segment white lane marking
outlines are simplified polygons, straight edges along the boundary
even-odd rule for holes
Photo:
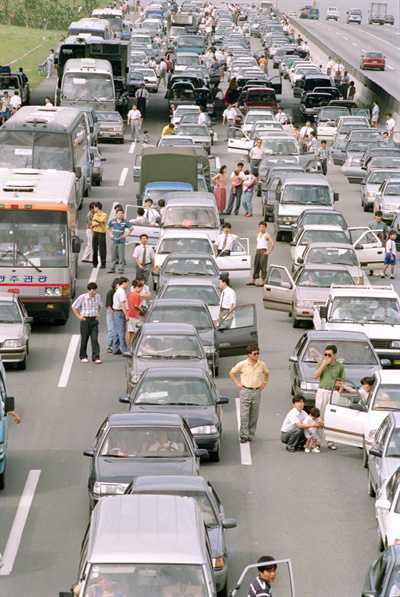
[[[92,282],[96,282],[99,271],[100,266],[100,262],[97,267],[92,269],[92,271],[88,281],[88,283]]]
[[[348,41],[348,38],[344,36],[343,35],[344,40]]]
[[[391,69],[389,70],[394,70],[394,67],[390,67],[392,66],[386,64],[386,68]]]
[[[41,470],[30,470],[28,476],[18,507],[7,543],[3,557],[4,566],[0,569],[0,575],[8,575],[11,573],[19,547],[26,522],[41,472]]]
[[[335,32],[336,35],[340,36],[341,34],[339,32]]]
[[[131,143],[130,146],[129,150],[129,154],[133,154],[135,150],[136,145],[136,141],[135,141]]]
[[[124,186],[128,172],[129,169],[127,168],[123,168],[120,177],[119,182],[119,186]]]
[[[352,41],[352,45],[356,47],[357,47],[357,44],[353,42]]]
[[[215,164],[217,169],[219,170],[221,166],[220,157],[216,156],[215,159]]]
[[[80,338],[80,334],[72,335],[68,349],[65,359],[64,364],[58,384],[58,388],[63,388],[67,387],[68,382],[76,352]]]
[[[373,33],[364,32],[368,35],[376,39],[381,42],[383,42],[397,49],[398,49],[397,46],[389,42],[384,39],[372,34]]]
[[[363,53],[364,52],[367,52],[367,50],[362,48]]]
[[[214,141],[218,141],[218,136],[216,132],[214,134]]]
[[[243,465],[252,465],[252,460],[251,456],[250,443],[248,442],[244,444],[240,443],[241,463]],[[240,431],[240,398],[235,398],[236,408],[236,412],[238,424],[238,431]]]

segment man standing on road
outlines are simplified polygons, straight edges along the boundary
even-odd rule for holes
[[[395,122],[392,116],[392,113],[387,113],[386,116],[386,127],[389,137],[392,138],[394,133],[395,127]]]
[[[253,146],[249,154],[251,170],[258,177],[258,171],[260,163],[265,155],[265,151],[262,146],[262,142],[261,138],[256,140],[256,145]]]
[[[98,340],[98,332],[100,311],[103,304],[100,295],[97,294],[97,284],[91,281],[87,286],[87,293],[81,295],[76,299],[72,305],[73,312],[80,321],[80,333],[81,337],[80,354],[80,359],[82,363],[88,363],[87,350],[88,341],[91,340],[92,352],[92,360],[94,364],[101,364],[100,355],[100,346]]]
[[[146,116],[146,110],[147,104],[149,97],[149,93],[147,89],[146,90],[145,85],[146,84],[142,83],[139,88],[136,92],[135,95],[136,100],[137,98],[137,108],[140,113],[143,120]]]
[[[228,205],[225,214],[228,215],[232,214],[233,207],[235,215],[238,215],[241,203],[241,199],[243,188],[242,184],[234,184],[235,181],[240,179],[243,183],[245,176],[243,170],[244,165],[243,162],[237,163],[236,171],[232,171],[231,178],[232,185]]]
[[[324,359],[318,362],[317,367],[313,374],[314,379],[319,379],[319,387],[316,394],[315,405],[320,411],[322,421],[324,421],[326,407],[329,402],[332,388],[335,379],[345,379],[345,370],[343,364],[336,360],[337,348],[335,345],[327,345],[324,352]],[[321,442],[325,440],[325,433],[321,428],[318,432]],[[336,445],[332,442],[328,442],[328,447],[333,450],[336,450]]]
[[[222,119],[222,125],[227,125],[227,133],[226,139],[227,141],[230,137],[230,130],[234,125],[234,121],[236,112],[234,108],[233,108],[231,104],[230,103],[224,111],[223,110]]]
[[[225,317],[232,312],[236,305],[236,294],[234,290],[230,288],[230,282],[228,273],[221,273],[219,281],[219,286],[221,291],[220,300],[219,306],[220,306],[217,322],[218,323]]]
[[[329,149],[327,147],[327,141],[322,139],[321,143],[321,147],[317,150],[316,159],[317,157],[317,162],[321,164],[321,168],[323,175],[327,176],[327,165],[331,163],[331,153]]]
[[[144,214],[150,225],[155,225],[157,221],[157,220],[160,216],[159,212],[153,207],[153,201],[151,197],[147,196],[144,202]]]
[[[275,581],[277,570],[277,564],[271,564],[269,565],[265,563],[275,561],[275,557],[268,556],[261,556],[256,562],[261,564],[258,568],[259,574],[256,578],[250,585],[248,592],[248,597],[272,597],[271,583]]]
[[[160,63],[159,66],[159,83],[160,85],[162,80],[165,88],[166,86],[166,76],[168,68],[167,64],[164,58],[163,58]]]
[[[93,263],[93,241],[92,220],[95,212],[94,211],[95,202],[91,202],[89,205],[89,211],[86,216],[86,232],[87,242],[82,258],[83,263]]]
[[[128,278],[122,277],[118,279],[117,289],[114,294],[113,299],[114,323],[113,355],[118,355],[128,351],[128,347],[126,343],[126,331],[127,323],[129,320],[126,290],[128,286]]]
[[[136,275],[137,279],[140,274],[145,276],[146,285],[150,276],[151,271],[154,270],[154,261],[155,257],[153,248],[151,246],[147,246],[148,240],[148,235],[143,233],[140,237],[141,244],[136,247],[133,254],[134,260],[136,264]]]
[[[111,252],[111,267],[108,273],[115,273],[115,268],[117,262],[119,265],[119,273],[124,274],[125,256],[125,240],[133,227],[131,223],[125,218],[123,209],[118,209],[114,218],[109,221],[107,227],[107,231],[112,241]]]
[[[222,234],[218,235],[214,243],[214,252],[216,257],[222,253],[228,256],[231,254],[232,245],[234,241],[238,241],[240,237],[231,233],[231,229],[232,227],[230,223],[224,222],[222,230]]]
[[[298,449],[303,449],[305,445],[306,441],[304,434],[304,430],[309,427],[314,427],[320,429],[324,426],[322,422],[317,422],[305,425],[304,422],[307,417],[307,413],[304,409],[304,399],[300,396],[294,396],[292,399],[293,407],[289,412],[285,418],[281,428],[281,442],[286,444],[286,450],[290,452],[294,452]]]
[[[93,267],[97,269],[98,263],[98,258],[100,255],[100,263],[101,261],[100,269],[105,269],[106,265],[107,248],[106,241],[107,215],[106,213],[102,211],[102,202],[95,202],[94,207],[94,214],[92,217],[93,243],[92,241],[93,251]]]
[[[383,214],[381,210],[377,210],[374,215],[374,219],[368,223],[368,227],[376,233],[378,237],[382,242],[383,244],[388,237],[388,228],[385,222],[382,221]]]
[[[199,107],[198,119],[197,123],[200,125],[207,125],[207,116],[204,112],[202,108],[203,107]]]
[[[303,142],[304,138],[306,135],[309,136],[311,132],[314,132],[314,129],[311,124],[311,121],[307,120],[305,125],[301,128],[299,132],[300,140],[301,144]]]
[[[264,287],[267,272],[268,256],[276,246],[274,241],[267,231],[267,223],[264,221],[259,221],[259,232],[256,239],[256,250],[254,262],[253,275],[252,281],[245,285],[254,287],[257,279],[261,276],[261,282],[259,286]]]
[[[244,443],[253,441],[256,429],[260,407],[261,391],[266,387],[269,377],[269,372],[265,363],[259,360],[260,349],[257,345],[253,344],[247,347],[247,359],[240,362],[232,368],[229,374],[231,378],[240,391],[240,442]],[[240,375],[240,383],[237,379],[238,374]]]
[[[376,101],[373,101],[373,105],[371,115],[371,127],[373,128],[377,128],[378,124],[380,110],[378,105]]]
[[[47,73],[47,78],[50,78],[52,75],[52,73],[54,65],[55,60],[54,49],[50,49],[50,52],[48,57],[47,58],[47,69],[48,75]]]
[[[22,104],[21,98],[19,94],[18,90],[15,90],[13,95],[10,100],[10,105],[12,114],[14,114],[18,111]]]
[[[132,109],[128,112],[127,117],[127,123],[131,130],[131,136],[130,140],[139,142],[139,132],[141,124],[141,112],[137,108],[136,104],[132,104]]]

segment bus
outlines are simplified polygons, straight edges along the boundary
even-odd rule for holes
[[[75,22],[71,23],[68,29],[68,36],[78,36],[83,33],[83,34],[87,33],[105,39],[112,39],[111,25],[108,21],[104,19],[92,18],[86,18]]]
[[[121,9],[112,8],[99,8],[92,11],[92,17],[98,19],[103,19],[107,20],[110,24],[111,28],[111,33],[112,37],[118,39],[122,39],[123,21],[123,13]]]
[[[89,138],[89,132],[84,114],[75,108],[63,107],[28,106],[20,108],[0,129],[0,167],[15,168],[54,169],[61,171],[70,171],[75,173],[76,179],[76,202],[79,209],[82,205],[86,190],[87,162]]]
[[[28,168],[14,169],[0,168],[0,291],[17,294],[24,304],[29,315],[36,318],[52,319],[59,324],[64,324],[69,316],[71,301],[75,294],[79,252],[82,241],[78,236],[78,227],[75,192],[75,175],[71,172],[63,172],[53,169],[44,170]]]
[[[67,61],[65,65],[63,78],[61,83],[60,100],[61,106],[76,104],[91,106],[97,111],[115,111],[116,105],[116,100],[112,66],[108,60],[87,58],[80,59],[71,59]]]

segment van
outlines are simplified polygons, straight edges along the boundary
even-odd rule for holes
[[[316,73],[312,73],[314,74],[305,75],[299,80],[293,88],[293,93],[294,97],[301,97],[309,92],[313,92],[316,87],[333,87],[330,77]]]
[[[339,197],[338,193],[334,193],[330,184],[326,177],[321,174],[309,174],[311,173],[299,174],[295,173],[281,178],[276,188],[274,212],[274,228],[276,240],[281,241],[284,233],[292,234],[292,224],[297,221],[302,212],[313,207],[324,208],[328,210],[334,209],[334,202],[338,201]]]
[[[193,498],[168,495],[122,495],[102,499],[93,512],[83,541],[77,581],[74,586],[82,597],[91,594],[91,586],[111,587],[113,594],[135,595],[145,597],[185,595],[189,597],[216,597],[216,592],[210,546],[202,512]],[[71,597],[71,592],[60,592],[58,597]]]
[[[4,490],[5,482],[6,456],[7,452],[8,429],[9,419],[7,413],[14,410],[14,397],[9,396],[8,393],[6,383],[5,370],[1,355],[0,357],[0,490]]]

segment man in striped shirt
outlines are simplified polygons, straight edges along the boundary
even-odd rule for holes
[[[318,162],[320,163],[323,175],[327,176],[327,166],[328,162],[331,163],[331,153],[329,149],[327,147],[327,143],[326,139],[321,141],[321,146],[318,150],[316,156]]]
[[[98,331],[100,311],[103,305],[100,295],[97,294],[97,284],[91,281],[87,286],[88,292],[79,296],[72,305],[73,312],[80,321],[80,332],[81,336],[80,355],[81,362],[88,363],[87,350],[88,341],[91,340],[92,352],[92,360],[94,364],[101,364],[100,355],[100,348],[98,340]]]
[[[274,562],[275,558],[271,556],[261,556],[256,563],[263,563],[258,568],[259,574],[256,578],[250,585],[248,593],[248,597],[272,597],[271,583],[275,581],[277,570],[277,564],[266,564],[266,562]]]

